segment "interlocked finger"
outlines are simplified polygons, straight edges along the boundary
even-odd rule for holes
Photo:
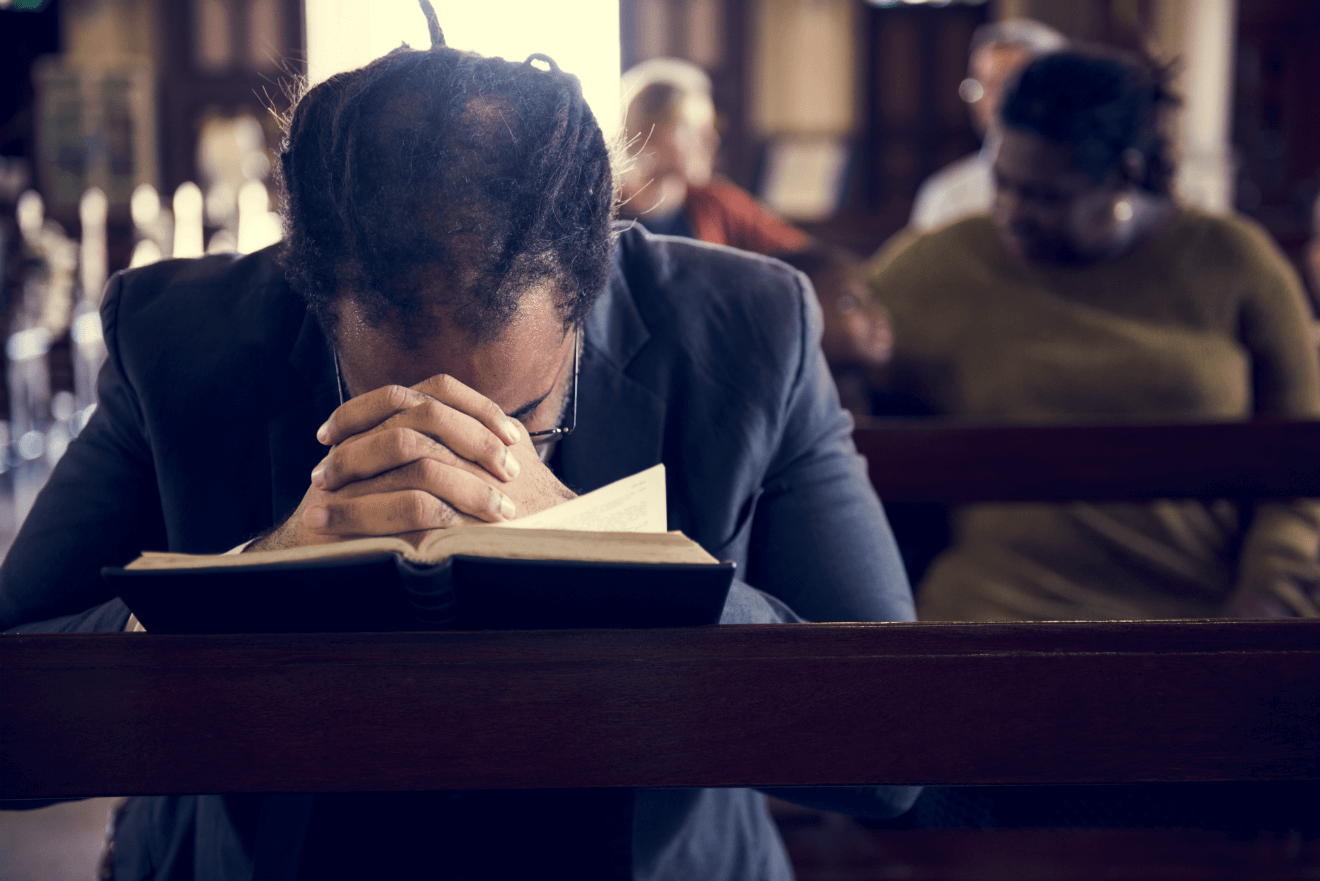
[[[438,471],[448,467],[433,462],[401,469],[403,474],[371,480],[378,492],[361,492],[362,484],[353,485],[354,492],[332,494],[307,512],[306,525],[321,533],[337,535],[390,535],[425,530],[448,528],[470,522],[472,517],[489,523],[512,518],[517,513],[513,503],[499,491],[473,476],[452,468],[445,475]],[[432,490],[417,488],[416,483],[445,483],[444,500]],[[386,489],[389,483],[403,488]]]
[[[327,491],[334,491],[354,482],[368,480],[415,462],[429,460],[448,467],[477,474],[485,471],[449,448],[424,434],[408,428],[390,427],[354,437],[332,450],[312,473],[312,485]],[[505,471],[513,470],[505,466]]]
[[[353,482],[327,496],[339,500],[349,500],[367,496],[419,490],[446,501],[461,512],[486,520],[511,519],[515,504],[499,489],[490,485],[488,479],[470,470],[470,463],[461,463],[457,466],[447,465],[432,459],[421,459],[368,480]]]
[[[340,406],[318,432],[318,440],[327,445],[337,444],[354,435],[367,431],[400,414],[432,401],[465,415],[507,443],[516,443],[519,436],[517,426],[489,399],[450,376],[441,374],[411,388],[395,385],[385,386],[351,399]]]

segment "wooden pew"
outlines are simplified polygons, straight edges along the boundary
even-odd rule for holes
[[[569,787],[861,784],[868,783],[959,784],[1320,779],[1320,621],[1228,622],[1202,621],[999,625],[922,624],[717,627],[670,630],[227,636],[191,637],[142,634],[0,636],[0,798],[22,798],[155,793]]]
[[[949,541],[948,505],[978,502],[1139,501],[1153,499],[1228,499],[1242,502],[1270,498],[1320,497],[1320,421],[1257,420],[1252,422],[1074,425],[979,424],[938,419],[860,419],[853,435],[858,449],[867,459],[870,478],[884,503],[913,583],[919,582],[927,567]]]
[[[854,435],[859,451],[868,459],[872,482],[885,502],[1104,501],[1168,498],[1276,498],[1320,496],[1320,421],[1274,421],[1074,426],[979,425],[946,420],[860,420]]]
[[[1318,780],[1320,772],[1320,621],[1184,621],[1023,624],[915,624],[700,628],[691,630],[190,637],[144,635],[0,636],[0,798],[46,798],[96,794],[605,786],[1080,783]],[[1320,422],[1229,425],[1010,427],[919,423],[858,426],[857,439],[882,497],[893,502],[1320,496]],[[1153,834],[1146,864],[1181,859],[1171,848],[1221,855],[1204,873],[1170,869],[1182,878],[1215,877],[1224,863],[1277,867],[1320,858],[1312,845]],[[820,868],[819,877],[890,878],[899,848],[957,854],[979,866],[1011,839],[860,830],[845,830],[890,860]],[[1031,847],[1043,854],[1039,878],[1058,876],[1062,832],[1012,842],[1015,850],[986,871],[960,870],[962,878],[1024,877]],[[1133,842],[1079,833],[1086,855],[1064,866],[1071,878],[1113,877],[1102,854]],[[952,877],[904,864],[903,877]]]

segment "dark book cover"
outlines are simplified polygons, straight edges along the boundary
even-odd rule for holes
[[[509,559],[455,555],[438,564],[421,566],[390,552],[358,559],[178,570],[105,568],[102,575],[150,633],[197,634],[276,632],[368,632],[439,629],[517,629],[674,627],[717,623],[736,569],[732,562],[709,564],[619,563]]]

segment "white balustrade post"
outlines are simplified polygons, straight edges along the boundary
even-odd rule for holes
[[[175,222],[173,257],[178,258],[201,257],[204,253],[203,216],[204,202],[201,190],[195,183],[185,182],[179,186],[175,192],[173,203]]]

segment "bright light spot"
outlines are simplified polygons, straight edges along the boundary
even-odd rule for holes
[[[281,231],[279,217],[269,211],[269,202],[267,190],[264,184],[258,180],[249,180],[240,187],[237,198],[238,222],[236,249],[239,253],[251,253],[281,240]]]
[[[130,206],[130,211],[134,224],[141,229],[145,229],[156,223],[160,215],[161,205],[160,199],[156,190],[152,185],[144,183],[135,188],[131,197]]]
[[[61,426],[53,426],[46,440],[46,452],[47,461],[52,465],[56,463],[67,450],[70,439],[68,432]]]
[[[619,128],[619,6],[617,0],[578,0],[570,5],[542,0],[487,0],[479,3],[436,3],[438,18],[448,46],[518,62],[537,52],[553,57],[560,67],[581,79],[585,95],[608,140]],[[430,46],[426,23],[416,0],[319,0],[305,4],[309,79],[314,85],[332,74],[359,67],[407,42],[412,48],[425,49]]]
[[[158,245],[149,239],[143,239],[136,244],[132,253],[130,263],[130,268],[134,268],[149,265],[162,259],[162,255]]]
[[[174,195],[175,233],[173,252],[174,258],[199,257],[204,253],[203,234],[203,198],[201,190],[195,183],[185,182],[179,186]]]
[[[71,338],[78,345],[82,347],[103,341],[103,330],[100,317],[96,311],[84,313],[75,319],[71,328]]]
[[[10,361],[21,361],[43,356],[50,350],[51,336],[48,330],[42,327],[38,327],[27,330],[16,332],[10,336],[6,346],[7,355]]]
[[[218,226],[223,225],[230,220],[238,209],[237,197],[232,186],[227,182],[222,180],[212,184],[205,195],[205,215],[208,222],[213,225]]]
[[[93,403],[74,414],[70,422],[70,430],[73,436],[77,436],[85,427],[96,409],[97,405]]]
[[[237,240],[232,232],[226,229],[221,229],[213,234],[207,245],[207,254],[214,254],[234,252],[237,250]]]
[[[90,187],[81,197],[79,206],[80,222],[85,226],[103,226],[106,221],[108,210],[108,200],[104,191],[97,187]]]
[[[44,437],[40,432],[33,430],[22,435],[17,444],[19,455],[25,460],[32,460],[40,457],[44,451],[45,445]]]
[[[18,224],[23,235],[29,239],[35,239],[40,232],[44,221],[44,203],[40,194],[33,190],[27,190],[19,197],[16,208],[16,213]]]
[[[60,391],[53,396],[51,406],[52,415],[55,419],[63,421],[71,418],[74,412],[74,397],[69,391]]]

